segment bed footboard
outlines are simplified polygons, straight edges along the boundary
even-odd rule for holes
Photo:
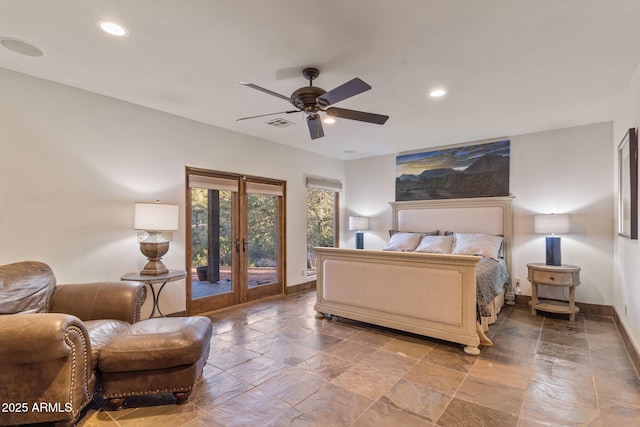
[[[393,252],[330,248],[314,248],[318,256],[317,301],[314,308],[321,315],[334,315],[435,338],[459,343],[466,346],[464,350],[467,354],[478,355],[480,342],[476,327],[476,265],[481,258],[476,256],[444,255],[408,252]]]

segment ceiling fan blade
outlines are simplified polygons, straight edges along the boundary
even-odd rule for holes
[[[318,114],[308,115],[306,118],[310,134],[312,140],[323,137],[324,135],[322,124],[320,118]]]
[[[333,104],[371,89],[371,86],[358,78],[355,78],[329,91],[317,98],[317,101],[320,106],[325,107]]]
[[[389,116],[372,113],[340,108],[331,107],[326,110],[326,113],[330,116],[334,117],[360,121],[376,124],[382,125],[388,120]]]
[[[245,82],[240,82],[240,84],[244,85],[271,95],[274,96],[278,97],[285,100],[289,102],[292,102],[291,98],[288,97],[277,93],[272,91],[265,88],[263,88],[254,84]]]
[[[286,114],[299,112],[302,110],[289,110],[291,111],[287,111],[272,113],[265,114],[253,116],[236,119],[236,121],[238,121],[250,119],[263,117],[272,115],[281,114]]]

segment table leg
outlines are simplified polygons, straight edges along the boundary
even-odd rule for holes
[[[569,291],[569,301],[570,317],[570,321],[575,321],[575,286],[570,286]]]
[[[158,300],[153,284],[149,284],[149,287],[151,291],[152,295],[152,311],[150,315],[149,319],[153,318],[155,315],[157,304],[157,300]]]
[[[537,305],[538,301],[538,287],[537,283],[532,282],[531,285],[531,294],[532,292],[531,301],[531,314],[536,316],[537,312],[537,311],[535,307]]]
[[[159,305],[160,294],[167,282],[164,282],[159,289],[157,295],[157,300],[155,300],[155,305],[157,310],[161,317],[166,317],[161,311]]]

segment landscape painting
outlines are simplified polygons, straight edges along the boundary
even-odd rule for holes
[[[417,153],[406,154],[397,156],[396,161],[396,201],[467,198],[509,196],[509,188],[510,140],[501,140],[499,141]]]

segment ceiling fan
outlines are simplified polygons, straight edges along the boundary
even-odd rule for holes
[[[335,107],[331,107],[333,104],[371,89],[369,85],[357,77],[327,92],[323,89],[312,85],[312,81],[319,76],[319,70],[315,68],[305,68],[301,74],[309,81],[309,85],[298,89],[289,97],[274,92],[251,83],[239,82],[244,85],[290,102],[297,109],[242,118],[236,120],[238,121],[278,114],[305,112],[311,139],[322,138],[324,134],[319,112],[325,112],[328,116],[360,121],[382,125],[386,122],[389,116]]]

